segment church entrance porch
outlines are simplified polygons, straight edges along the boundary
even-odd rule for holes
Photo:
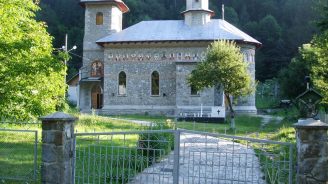
[[[80,80],[79,84],[80,88],[79,95],[79,108],[80,108],[82,112],[89,113],[91,112],[91,109],[102,109],[103,105],[104,98],[103,97],[103,83],[102,79],[98,78],[88,78]]]
[[[91,108],[94,109],[101,109],[103,106],[103,91],[100,85],[95,85],[91,90]]]

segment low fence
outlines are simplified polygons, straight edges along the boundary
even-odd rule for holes
[[[10,121],[2,121],[0,124],[0,181],[3,183],[26,183],[37,182],[39,179],[39,170],[41,149],[38,145],[40,136],[41,137],[39,129],[41,124],[39,123],[14,122]]]
[[[146,131],[109,132],[97,133],[75,133],[75,145],[76,145],[74,161],[75,174],[75,183],[129,183],[133,184],[172,183],[259,183],[292,183],[293,177],[293,144],[273,141],[256,139],[194,131],[180,130],[150,130]]]

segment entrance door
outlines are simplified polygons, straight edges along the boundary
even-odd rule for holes
[[[91,108],[96,109],[101,109],[103,105],[103,96],[101,87],[98,85],[97,85],[93,87],[91,91]]]

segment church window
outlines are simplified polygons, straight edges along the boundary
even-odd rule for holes
[[[191,95],[194,96],[198,96],[199,94],[199,92],[194,85],[191,85],[190,87],[191,91]]]
[[[96,15],[96,25],[102,25],[103,23],[103,13],[102,12],[98,12]]]
[[[155,96],[159,95],[159,73],[156,71],[154,71],[151,76],[151,95],[155,95],[153,96],[157,95]]]
[[[102,77],[103,75],[103,66],[102,62],[98,61],[96,61],[92,63],[91,66],[91,77]]]
[[[119,83],[118,94],[121,95],[126,95],[126,73],[122,71],[122,72],[119,73]]]

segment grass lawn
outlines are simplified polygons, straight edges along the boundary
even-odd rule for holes
[[[142,120],[146,121],[155,122],[158,124],[164,123],[168,120],[173,122],[177,128],[185,129],[190,130],[203,131],[213,133],[219,133],[234,134],[240,136],[250,136],[254,137],[255,136],[259,138],[266,138],[271,137],[277,140],[284,140],[277,137],[277,132],[280,132],[292,131],[293,128],[289,128],[297,121],[293,118],[296,112],[293,111],[292,113],[288,113],[285,119],[280,123],[272,122],[268,123],[265,127],[261,127],[262,122],[262,118],[260,117],[244,115],[237,115],[235,119],[236,125],[236,131],[231,131],[229,123],[218,124],[212,123],[182,122],[184,121],[178,122],[174,122],[173,118],[168,118],[164,116],[155,116],[135,115],[113,116],[115,118],[130,120]],[[285,116],[284,111],[282,110],[273,115],[281,116]]]

